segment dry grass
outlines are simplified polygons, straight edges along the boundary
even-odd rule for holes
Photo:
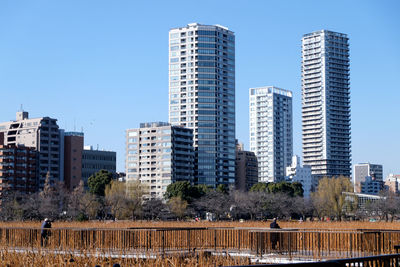
[[[156,259],[142,259],[124,258],[117,259],[88,257],[76,257],[64,255],[46,254],[41,254],[29,252],[25,253],[19,253],[3,251],[0,251],[0,266],[51,266],[93,266],[98,265],[103,267],[108,266],[113,266],[113,264],[118,263],[122,266],[161,267],[195,266],[196,267],[238,265],[247,265],[251,263],[248,258],[240,258],[216,256],[201,255],[197,257],[186,257],[186,258],[177,256],[164,258],[159,257]]]
[[[269,222],[251,221],[241,223],[236,221],[234,222],[209,222],[205,221],[197,222],[169,222],[147,221],[119,221],[115,222],[109,221],[103,222],[92,221],[88,222],[53,222],[53,228],[117,228],[140,227],[218,227],[246,227],[269,228]],[[310,222],[290,222],[280,221],[279,223],[282,228],[327,229],[381,229],[400,230],[400,222],[357,222],[359,221],[351,222],[322,222],[318,221]],[[0,227],[16,227],[39,228],[42,222],[0,222]]]

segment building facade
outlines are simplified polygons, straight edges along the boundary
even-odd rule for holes
[[[77,187],[82,179],[82,162],[84,143],[84,134],[81,132],[65,132],[64,135],[64,182],[65,186],[68,190],[72,190]]]
[[[63,163],[62,159],[63,153],[63,141],[60,137],[60,131],[57,123],[57,119],[53,119],[48,117],[34,118],[30,119],[28,112],[22,111],[17,113],[16,120],[8,122],[0,123],[0,133],[3,133],[3,141],[4,145],[23,146],[33,148],[39,152],[37,168],[39,189],[43,189],[47,173],[50,173],[50,182],[53,183],[56,181],[63,181]]]
[[[390,174],[386,177],[385,182],[385,189],[393,193],[397,194],[399,193],[399,189],[400,175]]]
[[[356,193],[373,194],[378,194],[383,188],[383,166],[379,164],[361,163],[354,165],[353,176],[354,190]]]
[[[292,160],[291,165],[286,168],[286,181],[293,182],[297,182],[301,183],[304,191],[303,194],[304,197],[310,197],[311,193],[313,189],[313,184],[311,172],[311,166],[307,165],[301,166],[299,156],[295,155],[292,158]]]
[[[258,183],[258,163],[257,158],[254,152],[249,151],[245,151],[242,144],[237,144],[236,149],[236,174],[235,189],[243,191],[249,191],[252,186]]]
[[[116,171],[116,152],[112,151],[107,151],[95,149],[91,146],[84,146],[84,150],[82,152],[82,179],[86,187],[87,185],[88,178],[97,172],[101,170],[105,170],[115,175]]]
[[[173,125],[180,125],[193,130],[195,157],[195,182],[199,184],[206,184],[214,187],[219,184],[229,185],[235,183],[235,37],[233,32],[222,26],[216,25],[204,25],[193,23],[184,27],[171,29],[169,33],[169,122]]]
[[[30,193],[36,192],[38,189],[38,184],[36,164],[37,164],[38,155],[34,148],[19,145],[17,146],[12,144],[6,145],[0,145],[0,197],[7,191]]]
[[[272,86],[267,87],[251,88],[249,92],[250,106],[250,150],[256,153],[258,161],[259,182],[276,182],[283,181],[285,177],[285,168],[291,164],[291,160],[293,153],[293,138],[292,105],[292,92]]]
[[[179,126],[173,126],[168,123],[160,122],[155,122],[151,123],[142,123],[138,129],[128,129],[126,133],[126,181],[140,181],[146,191],[146,198],[162,198],[168,185],[177,181],[185,181],[194,182],[194,160],[193,137],[193,130]]]
[[[346,34],[322,30],[303,35],[302,42],[302,135],[303,157],[304,164],[311,166],[313,175],[318,178],[343,175],[347,177],[351,176],[351,145],[350,114],[349,40]]]

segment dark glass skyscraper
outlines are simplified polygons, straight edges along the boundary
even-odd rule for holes
[[[216,186],[220,184],[233,184],[235,180],[235,37],[233,32],[222,26],[217,25],[213,26],[194,23],[181,28],[171,29],[169,33],[169,122],[174,125],[180,125],[193,129],[195,154],[195,183]]]

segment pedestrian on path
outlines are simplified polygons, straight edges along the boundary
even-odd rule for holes
[[[51,221],[47,218],[45,218],[41,226],[41,246],[47,246],[47,244],[48,238],[51,234],[50,230],[52,226],[51,223]]]

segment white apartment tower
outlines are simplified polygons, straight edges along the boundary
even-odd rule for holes
[[[303,160],[305,165],[311,165],[312,173],[315,178],[330,177],[342,175],[350,178],[351,172],[351,166],[350,93],[349,68],[349,41],[346,34],[324,30],[303,35],[302,42],[302,132]]]
[[[250,151],[255,152],[258,160],[258,166],[259,182],[274,182],[283,181],[285,177],[285,168],[290,165],[293,152],[292,94],[291,91],[269,86],[270,87],[250,88],[249,92],[250,106]]]
[[[209,185],[214,187],[220,184],[234,184],[235,180],[235,37],[233,32],[222,26],[216,25],[204,25],[193,23],[184,27],[171,29],[169,33],[169,122],[173,125],[179,125],[193,129],[193,135],[195,154],[195,183]]]

